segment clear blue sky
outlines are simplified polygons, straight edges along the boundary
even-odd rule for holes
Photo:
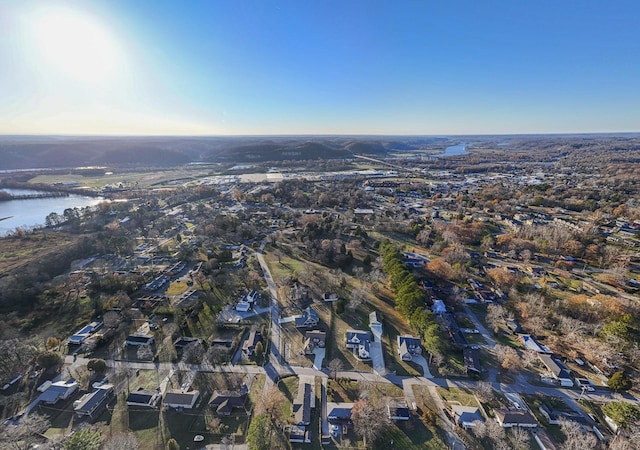
[[[148,0],[62,1],[3,0],[0,11],[0,133],[180,134],[423,134],[593,132],[640,131],[640,2],[627,0],[447,1],[252,0],[176,1]]]

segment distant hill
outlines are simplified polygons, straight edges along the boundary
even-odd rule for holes
[[[87,166],[133,167],[140,166],[172,166],[198,162],[245,163],[292,160],[343,159],[360,154],[383,157],[387,153],[414,151],[427,149],[442,151],[448,145],[459,143],[463,138],[465,142],[493,142],[488,137],[463,137],[455,138],[423,136],[246,136],[229,137],[225,136],[203,137],[98,137],[76,136],[0,136],[0,170],[43,168],[63,168]],[[559,137],[539,138],[548,141],[548,145],[555,145]],[[508,137],[499,137],[492,140],[502,143]]]

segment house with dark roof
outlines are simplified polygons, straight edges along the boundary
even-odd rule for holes
[[[451,409],[453,414],[454,422],[459,426],[465,429],[471,428],[475,427],[477,422],[483,422],[484,420],[480,411],[478,407],[458,405],[453,405]]]
[[[298,393],[296,399],[293,404],[294,423],[299,426],[310,426],[312,401],[311,397],[312,395],[312,387],[310,383],[304,382],[300,382],[298,389]]]
[[[318,330],[313,330],[305,332],[305,354],[313,354],[315,347],[324,348],[326,343],[326,332]]]
[[[551,424],[556,425],[560,425],[564,421],[568,421],[576,423],[582,425],[588,425],[588,421],[583,415],[578,413],[574,411],[553,409],[545,403],[541,403],[539,407],[540,412],[547,420]]]
[[[533,352],[547,354],[551,353],[548,347],[541,344],[537,341],[535,337],[528,334],[520,334],[519,337],[524,347],[528,350],[535,351]]]
[[[166,407],[171,408],[178,410],[187,409],[192,409],[196,403],[199,397],[200,393],[198,390],[187,391],[179,390],[172,390],[165,394],[164,402],[163,402]]]
[[[128,346],[135,346],[152,345],[155,341],[154,336],[146,335],[129,335],[125,340],[125,344]]]
[[[521,409],[513,409],[503,408],[494,410],[496,419],[503,428],[521,427],[530,428],[534,428],[538,426],[538,424],[534,416],[528,411]]]
[[[325,292],[323,296],[323,301],[326,302],[335,302],[339,299],[338,298],[337,294],[333,293]]]
[[[113,385],[108,384],[104,384],[96,387],[92,392],[85,394],[78,400],[74,404],[74,411],[78,417],[88,417],[92,421],[98,418],[102,413],[111,399],[114,397],[114,389]]]
[[[345,342],[346,348],[351,349],[355,357],[361,360],[366,360],[370,359],[370,353],[371,333],[367,331],[357,330],[346,330]]]
[[[570,371],[565,364],[555,357],[551,355],[545,354],[539,354],[538,356],[554,379],[558,380],[563,387],[573,387],[574,383],[573,378]]]
[[[208,404],[211,409],[218,415],[223,416],[230,416],[234,409],[241,409],[243,412],[248,396],[248,394],[246,389],[235,391],[220,391],[216,390],[214,391]]]
[[[310,431],[307,427],[303,426],[294,426],[296,425],[290,427],[289,432],[289,441],[292,443],[311,443],[311,435]]]
[[[252,330],[243,345],[243,351],[246,355],[250,356],[254,353],[257,343],[261,340],[261,336],[260,331]]]
[[[68,343],[72,345],[79,345],[83,343],[86,339],[102,327],[103,322],[95,321],[85,326],[81,329],[75,333],[68,339]]]
[[[397,338],[398,352],[400,356],[403,361],[412,361],[414,356],[418,356],[422,354],[421,339],[410,335],[398,335]]]
[[[387,411],[389,419],[395,421],[406,421],[410,419],[410,413],[409,409],[405,400],[394,399],[390,399],[387,403]]]
[[[465,366],[466,374],[471,375],[477,376],[482,373],[482,369],[479,357],[479,352],[477,349],[469,348],[465,348],[463,351],[463,358]]]
[[[159,390],[150,391],[141,388],[136,391],[130,392],[126,399],[126,403],[128,406],[141,407],[151,408],[155,408],[161,399],[161,394]]]
[[[69,380],[53,382],[47,381],[37,389],[42,392],[38,398],[39,403],[54,404],[61,400],[67,400],[78,390],[79,386],[78,382],[74,378],[70,378]]]
[[[309,307],[302,311],[303,312],[301,316],[295,318],[295,326],[299,328],[308,328],[313,327],[317,325],[319,321],[319,315],[313,308]]]
[[[351,414],[354,403],[349,403],[341,402],[337,403],[331,402],[327,402],[326,408],[327,412],[327,417],[328,421],[332,424],[341,425],[351,425]]]
[[[514,334],[519,334],[523,333],[523,330],[518,320],[514,319],[507,319],[505,323],[506,323],[506,327]]]
[[[174,341],[174,346],[176,350],[182,350],[187,346],[190,344],[195,342],[200,343],[202,342],[201,339],[193,337],[189,337],[181,336]]]

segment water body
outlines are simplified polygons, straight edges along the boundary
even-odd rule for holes
[[[89,206],[94,206],[103,201],[105,199],[75,195],[70,195],[67,197],[60,197],[36,199],[24,199],[5,201],[0,202],[0,236],[4,236],[19,227],[29,229],[44,225],[46,218],[50,213],[55,212],[62,215],[65,209],[77,207],[81,208]],[[11,189],[4,189],[3,191],[15,195],[36,194],[42,192],[35,190]]]
[[[444,153],[439,155],[434,155],[439,157],[456,156],[467,154],[466,148],[467,144],[465,143],[461,143],[456,145],[446,147]]]

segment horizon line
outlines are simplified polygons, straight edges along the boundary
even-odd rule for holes
[[[328,133],[260,134],[125,134],[105,134],[63,133],[59,134],[43,133],[0,133],[0,138],[7,137],[47,137],[100,138],[221,138],[298,137],[476,137],[490,137],[495,136],[508,137],[557,136],[591,136],[614,135],[640,135],[640,130],[636,131],[611,131],[567,132],[533,132],[511,133],[472,133],[430,134],[418,133],[414,134],[408,133],[338,133],[334,134]]]

